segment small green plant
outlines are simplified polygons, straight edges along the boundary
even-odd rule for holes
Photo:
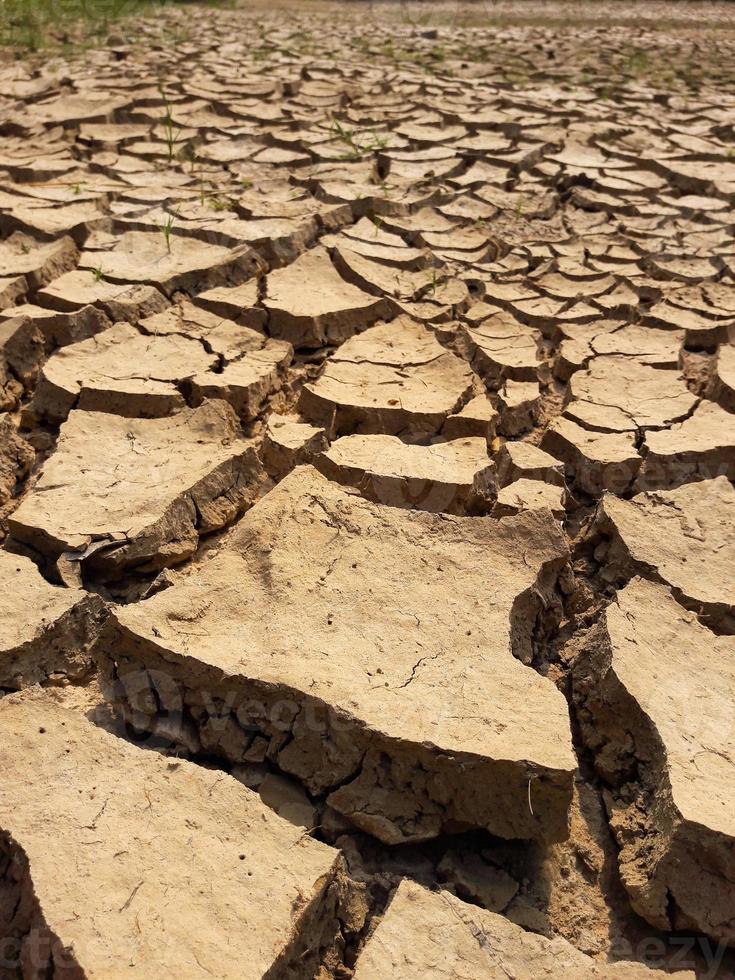
[[[355,131],[346,129],[336,118],[332,118],[331,132],[337,140],[349,148],[349,152],[347,156],[353,158],[359,158],[361,154],[360,148],[355,139]]]
[[[381,149],[385,149],[389,141],[387,136],[379,136],[373,133],[368,134],[366,141],[359,143],[356,137],[356,131],[345,128],[336,118],[332,117],[330,130],[334,137],[348,148],[348,153],[344,155],[346,159],[355,160],[359,159],[366,153],[375,152]]]
[[[634,48],[628,56],[627,63],[627,68],[630,73],[636,76],[640,75],[645,72],[648,67],[648,56],[646,52],[639,48]]]
[[[161,224],[156,225],[163,236],[166,244],[167,252],[171,254],[171,235],[174,222],[174,218],[170,215],[168,215],[165,222]]]
[[[376,152],[385,149],[389,143],[389,138],[386,136],[379,136],[373,133],[370,136],[367,143],[363,144],[363,150],[366,150],[370,152]]]
[[[163,121],[164,139],[167,147],[168,159],[169,165],[173,162],[175,151],[175,145],[181,130],[176,128],[174,122],[172,112],[172,107],[165,92],[162,84],[159,84],[159,93],[164,103],[165,113]]]
[[[103,281],[105,274],[101,266],[101,265],[91,270],[93,276],[96,283]]]

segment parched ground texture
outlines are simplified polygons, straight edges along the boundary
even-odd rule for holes
[[[547,4],[313,3],[210,8],[188,5],[112,26],[105,45],[0,60],[0,979],[171,977],[360,979],[735,977],[735,15],[727,4]]]

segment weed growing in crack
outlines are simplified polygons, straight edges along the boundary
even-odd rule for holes
[[[163,121],[164,135],[164,139],[167,147],[168,159],[169,165],[173,162],[175,151],[175,145],[177,138],[181,131],[176,129],[173,118],[171,105],[161,83],[159,85],[159,93],[163,101],[165,109],[165,113]]]
[[[209,199],[209,207],[216,212],[232,210],[235,204],[233,200],[229,198],[224,198],[216,196],[211,196]]]
[[[360,158],[361,153],[360,148],[355,139],[355,131],[344,128],[336,118],[332,118],[331,131],[335,138],[349,148],[349,152],[348,157],[354,159]]]
[[[388,143],[388,137],[380,137],[373,133],[369,134],[365,142],[359,143],[356,138],[356,131],[346,129],[336,118],[332,117],[330,131],[336,139],[348,147],[349,152],[344,155],[346,159],[355,160],[360,159],[364,154],[378,151],[387,147]]]
[[[639,48],[634,48],[628,56],[627,63],[627,71],[635,76],[639,76],[647,70],[648,66],[648,56],[645,51]]]
[[[174,222],[174,218],[170,215],[168,215],[166,221],[162,224],[156,224],[159,230],[163,236],[165,241],[168,254],[171,254],[171,235]]]

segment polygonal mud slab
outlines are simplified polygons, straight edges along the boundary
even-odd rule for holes
[[[338,934],[337,898],[342,876],[339,854],[275,815],[250,791],[227,775],[142,750],[94,726],[77,711],[65,708],[49,696],[12,695],[1,702],[3,791],[0,800],[0,866],[10,911],[2,926],[4,957],[11,966],[29,977],[28,964],[33,963],[35,976],[142,977],[305,978],[314,975],[322,949]]]
[[[393,308],[388,301],[368,294],[342,278],[333,265],[326,248],[318,247],[303,254],[287,267],[273,272],[266,279],[266,297],[261,301],[268,315],[268,331],[271,336],[287,340],[296,348],[310,348],[339,343],[391,314]]]
[[[180,731],[175,742],[238,762],[265,758],[294,776],[360,828],[389,843],[431,838],[451,827],[486,827],[497,836],[565,839],[574,763],[565,702],[554,686],[529,667],[538,616],[554,617],[553,587],[568,558],[562,533],[547,511],[499,521],[488,518],[449,518],[374,504],[329,482],[310,467],[299,467],[245,515],[224,549],[197,572],[141,604],[116,609],[102,645],[116,665],[129,720],[142,729]]]
[[[78,589],[69,589],[51,585],[42,577],[34,563],[28,558],[0,550],[0,580],[3,586],[0,592],[0,689],[16,690],[37,683],[79,682],[92,672],[94,663],[91,651],[103,605],[100,599]]]
[[[140,322],[139,327],[152,337],[152,343],[162,337],[180,337],[199,342],[207,353],[216,355],[207,370],[202,369],[193,377],[179,379],[179,386],[190,393],[191,400],[197,405],[205,398],[221,398],[231,404],[244,421],[250,421],[258,415],[268,397],[280,388],[293,355],[293,348],[285,341],[272,339],[256,330],[187,301],[179,300],[175,305]]]
[[[516,320],[505,311],[498,311],[473,327],[464,329],[464,334],[472,364],[490,388],[499,388],[505,379],[530,382],[537,380],[540,364],[538,348],[542,335],[536,330]]]
[[[685,340],[683,331],[671,330],[659,330],[637,324],[625,324],[613,330],[603,332],[591,339],[590,344],[592,353],[596,355],[617,355],[630,357],[641,363],[660,368],[674,368],[678,366],[681,348]]]
[[[256,334],[259,339],[252,349],[237,359],[227,364],[220,370],[210,370],[191,379],[192,402],[198,405],[204,398],[221,398],[230,404],[245,423],[256,418],[263,408],[269,396],[280,389],[286,377],[286,371],[292,360],[293,350],[289,343],[260,337]]]
[[[319,380],[304,386],[299,405],[304,415],[336,435],[353,433],[431,436],[438,432],[448,415],[456,413],[472,390],[473,373],[465,362],[441,346],[429,329],[402,315],[390,323],[379,324],[350,339],[331,355]]]
[[[63,421],[75,407],[89,411],[100,411],[135,418],[158,418],[182,409],[187,404],[179,387],[196,375],[204,373],[218,364],[218,356],[208,352],[200,341],[177,333],[145,335],[128,323],[118,323],[92,338],[58,350],[44,366],[30,407],[35,417],[55,422]]]
[[[322,240],[324,244],[330,247],[341,244],[348,249],[369,259],[399,268],[410,269],[422,268],[429,263],[431,256],[427,250],[408,246],[400,236],[387,231],[383,228],[381,219],[371,220],[363,217],[354,225],[345,227],[339,235]]]
[[[360,289],[374,296],[382,297],[392,306],[413,301],[425,300],[434,306],[431,316],[439,314],[442,304],[442,279],[437,280],[435,270],[414,271],[393,267],[367,258],[340,244],[333,249],[334,264],[343,278]]]
[[[466,903],[447,891],[433,892],[406,878],[396,890],[386,911],[358,957],[354,980],[376,980],[381,977],[396,980],[419,980],[423,977],[470,980],[535,980],[542,977],[552,980],[566,980],[571,977],[605,980],[655,980],[668,974],[634,963],[602,964],[580,952],[560,937],[549,939],[526,931],[503,916]],[[683,980],[694,980],[694,973],[676,973]]]
[[[256,274],[261,266],[261,260],[247,245],[233,249],[172,233],[167,241],[163,234],[132,231],[123,234],[109,248],[84,251],[79,259],[79,267],[93,272],[107,281],[115,283],[145,283],[156,287],[168,296],[178,289],[193,292],[220,285],[236,284]]]
[[[620,495],[630,488],[642,464],[632,432],[607,432],[591,431],[564,417],[557,417],[550,423],[541,440],[542,448],[564,462],[567,476],[570,482],[587,494],[598,496],[606,489]]]
[[[324,430],[305,422],[272,412],[267,421],[261,453],[264,466],[273,479],[281,479],[297,465],[310,462],[314,456],[327,448],[328,444]]]
[[[564,339],[560,343],[554,366],[556,376],[567,381],[575,371],[585,366],[594,357],[600,355],[620,355],[630,357],[641,363],[655,367],[675,369],[678,365],[684,338],[683,331],[661,330],[636,324],[622,324],[608,320],[582,324],[565,325],[561,328]]]
[[[589,533],[593,538],[600,534],[610,542],[604,554],[602,574],[609,581],[624,581],[638,574],[670,585],[677,600],[705,617],[706,621],[730,632],[735,630],[735,577],[731,574],[735,564],[735,490],[724,476],[715,479],[684,485],[673,490],[643,492],[628,500],[621,500],[609,494],[603,495]]]
[[[611,823],[621,849],[618,857],[622,879],[636,911],[658,929],[697,930],[729,945],[735,945],[735,926],[732,915],[735,904],[735,637],[718,637],[697,622],[696,617],[677,603],[667,587],[636,578],[618,594],[588,638],[574,669],[574,698],[585,741],[595,754],[597,771],[612,788]]]
[[[430,511],[459,514],[487,509],[495,486],[495,467],[488,457],[486,439],[477,437],[433,442],[428,445],[411,445],[389,435],[353,435],[339,438],[314,460],[314,464],[325,476],[344,485],[356,487],[367,499],[393,506]]]
[[[710,347],[726,341],[732,325],[728,322],[701,315],[699,311],[690,307],[683,308],[664,301],[654,305],[644,314],[643,322],[671,329],[684,329],[687,344],[697,347]]]
[[[676,371],[655,368],[620,355],[595,357],[588,368],[573,375],[569,384],[564,414],[586,428],[604,432],[635,432],[640,429],[659,428],[684,419],[692,412],[698,400],[688,389],[683,379]]]
[[[57,347],[81,341],[97,334],[110,326],[110,321],[104,311],[88,304],[72,311],[64,312],[31,303],[25,303],[19,306],[0,311],[0,325],[5,326],[9,320],[24,319],[42,339],[48,353]]]
[[[244,220],[226,206],[217,208],[215,213],[209,203],[200,201],[181,202],[173,219],[175,223],[174,234],[189,236],[196,240],[235,247],[248,246],[269,266],[282,266],[292,262],[316,239],[318,225],[313,217],[305,216],[300,219],[282,218],[255,220]],[[154,233],[166,227],[172,216],[166,207],[155,207],[142,214],[133,213],[129,218],[122,214],[115,226],[120,228],[133,228],[139,231]]]
[[[193,300],[196,306],[220,316],[225,317],[260,331],[265,331],[268,315],[265,309],[259,306],[260,300],[260,279],[250,279],[238,286],[230,287],[215,287],[198,294]]]
[[[21,232],[45,239],[66,234],[78,242],[82,242],[88,233],[98,228],[109,228],[110,220],[94,202],[81,202],[64,205],[51,205],[46,202],[31,202],[21,200],[16,205],[3,213],[3,221],[7,228],[14,228]]]
[[[167,304],[165,297],[156,289],[150,285],[113,283],[97,276],[93,270],[79,270],[69,271],[51,282],[38,292],[38,300],[46,306],[65,312],[77,310],[86,305],[98,306],[114,321],[130,320],[134,321],[161,311]]]
[[[499,482],[502,487],[518,479],[536,480],[563,487],[565,483],[564,466],[551,455],[534,445],[526,442],[509,442],[503,444],[498,452],[496,462]]]
[[[449,415],[442,429],[442,435],[448,439],[479,436],[485,438],[490,443],[495,436],[499,416],[486,394],[481,394],[469,400],[456,414]]]
[[[508,484],[498,491],[496,500],[492,512],[495,517],[500,517],[517,514],[534,510],[549,510],[557,519],[565,516],[565,492],[563,487],[534,479],[521,478]]]
[[[177,335],[200,341],[208,352],[219,355],[223,363],[228,363],[252,349],[257,349],[262,346],[265,339],[264,334],[226,316],[203,307],[184,298],[177,298],[176,302],[160,312],[141,320],[138,326],[144,332],[152,336]]]
[[[37,289],[75,266],[79,254],[76,246],[71,238],[64,238],[51,242],[38,242],[21,233],[15,233],[0,244],[0,277],[16,278],[22,276],[30,289]]]
[[[715,403],[702,400],[689,418],[664,430],[646,432],[642,448],[643,463],[636,482],[636,489],[643,490],[673,487],[695,479],[710,479],[724,475],[731,481],[735,480],[735,417]]]
[[[532,382],[517,381],[510,379],[505,382],[497,397],[500,414],[498,422],[498,431],[502,434],[509,437],[515,437],[533,428],[538,418],[541,404],[541,392],[538,383]]]
[[[261,467],[251,443],[241,437],[233,410],[221,401],[210,401],[195,409],[185,409],[171,418],[132,420],[109,414],[75,410],[61,428],[58,443],[35,486],[8,521],[13,538],[34,548],[53,562],[64,554],[94,575],[114,579],[129,569],[156,571],[187,559],[195,551],[200,535],[229,524],[258,491]]]

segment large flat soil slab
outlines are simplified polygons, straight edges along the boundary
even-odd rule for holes
[[[593,526],[593,534],[601,533],[609,542],[603,561],[603,576],[612,581],[623,581],[637,574],[671,585],[680,602],[700,613],[715,625],[732,633],[735,623],[735,578],[732,573],[735,566],[735,491],[724,475],[714,479],[685,485],[669,491],[646,491],[626,501],[607,493],[600,502]]]
[[[251,443],[240,435],[233,410],[223,401],[210,401],[195,409],[185,409],[170,418],[132,420],[105,413],[73,411],[62,427],[58,442],[34,488],[8,521],[13,538],[35,549],[53,561],[70,554],[96,574],[115,578],[128,569],[154,571],[177,563],[194,554],[200,535],[217,529],[232,521],[257,491],[260,465]]]
[[[0,550],[0,580],[3,586],[0,592],[0,688],[12,690],[47,681],[60,683],[69,680],[80,682],[93,672],[95,662],[92,653],[93,644],[96,637],[95,623],[102,610],[102,600],[79,589],[55,586],[46,581],[29,558]]]
[[[552,606],[554,585],[568,557],[559,526],[547,510],[498,521],[488,518],[445,518],[374,504],[329,482],[310,467],[299,467],[244,516],[224,550],[202,568],[146,602],[116,609],[104,646],[117,663],[131,719],[155,728],[154,700],[139,696],[143,684],[164,685],[161,702],[196,728],[208,750],[240,763],[263,743],[267,756],[360,827],[387,842],[427,839],[452,826],[485,827],[499,836],[564,839],[574,766],[566,703],[553,684],[523,664],[533,656],[533,627],[543,605]]]
[[[608,608],[589,639],[575,671],[574,694],[585,740],[595,754],[597,769],[612,788],[611,825],[618,840],[621,877],[637,913],[660,929],[695,930],[732,946],[735,942],[732,901],[735,876],[735,638],[716,636],[698,622],[693,614],[678,604],[665,586],[635,578]]]
[[[341,484],[358,488],[363,495],[378,502],[411,509],[462,514],[470,510],[483,508],[495,484],[495,467],[488,457],[486,440],[480,437],[435,441],[427,445],[406,444],[396,437],[385,435],[354,435],[341,437],[315,459],[315,465],[325,475]]]
[[[397,889],[384,916],[359,956],[354,976],[356,980],[375,980],[389,977],[393,980],[418,980],[429,977],[445,980],[536,980],[541,977],[551,980],[567,980],[570,976],[597,980],[655,980],[670,974],[633,963],[603,964],[585,955],[559,937],[550,939],[526,931],[503,916],[463,902],[448,891],[433,892],[410,880],[404,880]],[[694,974],[688,971],[676,973],[679,980],[693,980]]]
[[[108,978],[165,976],[238,978],[308,977],[324,933],[337,929],[330,888],[339,869],[339,853],[307,836],[264,806],[256,795],[230,777],[136,747],[94,726],[75,710],[66,709],[48,696],[14,695],[1,703],[3,789],[0,798],[0,883],[11,901],[9,922],[3,927],[6,955],[23,964],[22,975]]]
[[[315,382],[305,385],[301,397],[301,409],[310,419],[328,426],[335,434],[372,433],[397,435],[430,436],[437,433],[449,415],[459,410],[472,391],[472,372],[464,361],[443,347],[428,329],[405,315],[391,322],[378,324],[346,342],[329,358],[321,375]]]

